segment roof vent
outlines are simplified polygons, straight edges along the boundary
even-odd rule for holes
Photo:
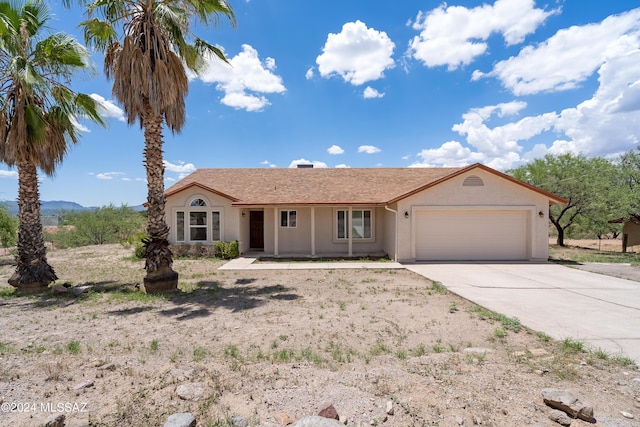
[[[297,168],[312,168],[314,167],[313,164],[299,164],[298,163]]]
[[[463,183],[463,186],[484,186],[484,184],[481,178],[477,176],[473,175],[466,177]]]

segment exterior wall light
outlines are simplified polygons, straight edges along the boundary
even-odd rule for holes
[[[539,215],[540,218],[543,218],[544,217],[544,213],[543,211],[539,211],[538,215]]]
[[[405,218],[409,218],[409,212],[407,211],[406,210],[404,214]]]

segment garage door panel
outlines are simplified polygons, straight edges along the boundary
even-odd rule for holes
[[[528,211],[518,210],[506,210],[430,211],[416,212],[416,259],[421,260],[522,260],[527,259],[527,221]]]

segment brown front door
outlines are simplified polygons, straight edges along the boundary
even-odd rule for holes
[[[264,211],[250,211],[250,249],[264,249]]]

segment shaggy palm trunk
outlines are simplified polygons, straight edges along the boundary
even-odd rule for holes
[[[40,215],[40,201],[36,166],[28,162],[18,162],[18,182],[19,186],[18,193],[19,220],[18,241],[17,245],[18,253],[16,259],[17,269],[9,280],[9,284],[24,292],[33,292],[46,289],[51,282],[55,281],[57,277],[53,269],[48,263],[46,257],[46,249],[43,237],[43,232]]]
[[[178,278],[178,273],[172,270],[172,254],[168,243],[169,228],[166,223],[165,216],[164,173],[162,143],[162,118],[152,112],[151,106],[147,105],[144,112],[143,120],[145,143],[144,151],[148,191],[148,219],[147,232],[148,236],[145,242],[145,256],[146,260],[145,267],[147,273],[144,279],[144,285],[146,293],[155,293],[177,290]]]

